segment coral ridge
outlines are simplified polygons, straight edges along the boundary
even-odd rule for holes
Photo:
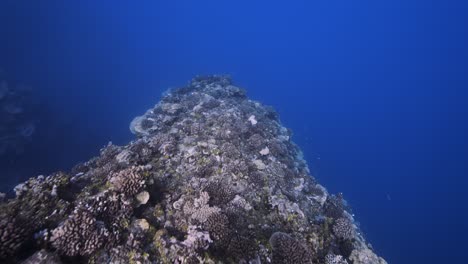
[[[184,87],[168,91],[154,107],[131,122],[130,129],[136,136],[135,140],[124,146],[110,144],[102,149],[99,156],[75,166],[70,172],[32,178],[15,188],[17,196],[0,202],[0,259],[5,262],[20,263],[152,263],[320,263],[385,264],[385,260],[376,255],[359,230],[342,195],[332,195],[312,177],[300,150],[291,140],[291,131],[282,126],[277,113],[271,108],[249,99],[244,90],[234,85],[228,75],[198,76]]]

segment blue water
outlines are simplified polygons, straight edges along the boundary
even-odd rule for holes
[[[43,103],[44,116],[32,145],[22,157],[12,157],[8,164],[21,170],[14,178],[2,176],[3,189],[20,179],[59,169],[65,169],[96,154],[109,140],[121,145],[133,139],[127,128],[131,119],[156,103],[165,88],[183,85],[196,74],[230,73],[236,84],[247,89],[250,97],[277,108],[284,124],[293,130],[295,140],[302,148],[315,177],[332,192],[342,192],[353,208],[357,219],[375,250],[391,263],[464,263],[466,258],[468,168],[468,4],[463,1],[398,0],[316,1],[135,1],[131,4],[117,1],[21,1],[5,0],[0,3],[0,68],[8,72],[9,78],[30,85]]]

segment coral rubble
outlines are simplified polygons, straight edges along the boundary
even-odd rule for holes
[[[385,264],[385,260],[376,255],[359,230],[341,195],[330,195],[311,175],[299,149],[291,140],[291,132],[282,126],[275,111],[247,98],[245,91],[233,85],[228,76],[196,77],[185,87],[168,91],[157,105],[132,121],[130,129],[138,137],[126,146],[109,145],[102,149],[99,156],[76,166],[70,172],[32,178],[15,189],[17,196],[0,202],[0,258],[3,262],[22,263],[256,263],[358,263]]]

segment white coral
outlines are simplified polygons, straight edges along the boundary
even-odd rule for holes
[[[252,125],[256,125],[258,122],[255,117],[256,116],[252,115],[248,118],[248,120]]]
[[[188,233],[187,238],[181,243],[191,249],[195,250],[204,249],[204,250],[208,249],[209,245],[209,244],[213,242],[210,237],[208,232],[204,231],[199,231],[197,227],[197,226],[190,225],[188,228]]]
[[[268,155],[270,152],[268,147],[263,148],[261,151],[258,152],[263,156]]]
[[[325,263],[328,264],[348,264],[347,260],[343,258],[344,257],[340,255],[328,254],[325,258]]]
[[[125,164],[129,164],[129,162],[133,154],[131,151],[127,150],[123,150],[123,151],[119,153],[116,157],[117,162],[120,163]]]
[[[129,126],[131,132],[136,135],[149,135],[148,131],[143,128],[142,123],[146,118],[146,116],[144,115],[142,116],[138,116],[133,119],[130,124],[130,128]]]

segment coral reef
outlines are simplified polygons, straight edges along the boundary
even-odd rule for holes
[[[70,172],[32,178],[15,188],[16,197],[2,197],[0,204],[0,261],[10,263],[253,263],[383,264],[387,263],[374,253],[359,230],[342,195],[332,195],[312,177],[299,149],[291,140],[291,131],[283,127],[273,109],[247,98],[245,91],[233,85],[229,77],[215,75],[195,78],[185,87],[169,90],[155,107],[133,120],[130,128],[137,138],[125,146],[108,145],[100,151],[100,155],[74,167]]]

